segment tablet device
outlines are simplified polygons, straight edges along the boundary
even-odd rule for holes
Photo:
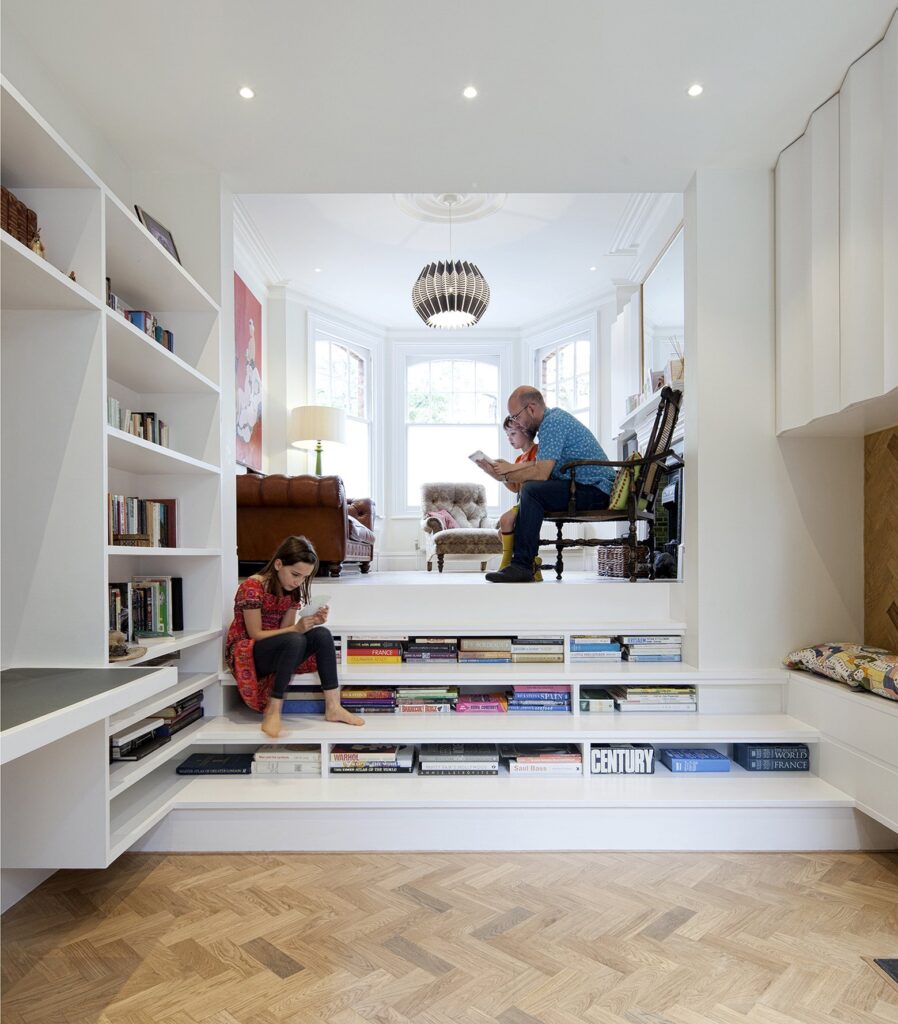
[[[330,594],[320,594],[311,598],[308,604],[304,605],[297,613],[297,619],[304,618],[314,614],[323,607],[329,605],[330,601]]]
[[[478,450],[468,456],[473,462],[478,463],[481,461],[485,461],[491,465],[493,465],[495,461],[484,454],[481,450]]]

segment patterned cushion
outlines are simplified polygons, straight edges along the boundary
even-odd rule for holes
[[[446,530],[435,534],[434,539],[435,547],[438,554],[462,554],[483,555],[498,554],[502,552],[502,543],[495,529],[476,529],[467,529]]]
[[[628,466],[622,466],[618,471],[615,478],[608,507],[613,510],[626,510],[630,493],[639,476],[640,467]],[[627,459],[628,463],[642,457],[637,450]]]
[[[849,643],[830,642],[798,650],[788,655],[784,661],[788,667],[804,669],[893,700],[898,700],[898,655],[879,648]]]

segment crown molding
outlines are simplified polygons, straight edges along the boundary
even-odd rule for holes
[[[616,288],[608,286],[589,298],[574,305],[559,308],[552,312],[522,327],[519,331],[524,338],[550,330],[558,326],[576,321],[597,313],[602,306],[616,300],[617,294]]]
[[[268,245],[265,241],[239,197],[235,195],[233,199],[234,219],[234,240],[235,256],[239,255],[248,263],[258,269],[267,287],[286,284],[286,280],[282,270]]]
[[[631,195],[617,225],[609,251],[610,255],[632,256],[632,262],[621,277],[614,278],[617,284],[628,282],[639,283],[644,275],[644,271],[654,258],[654,254],[647,254],[645,246],[666,215],[676,197],[675,193],[636,193]]]

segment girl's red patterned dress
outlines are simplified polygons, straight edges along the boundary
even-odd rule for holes
[[[236,681],[241,698],[250,708],[262,712],[267,705],[274,678],[273,673],[257,679],[253,653],[255,642],[248,634],[243,612],[247,609],[260,609],[262,616],[262,630],[279,630],[284,615],[288,610],[300,607],[300,601],[289,594],[279,597],[268,592],[259,580],[250,578],[240,584],[235,596],[234,617],[227,634],[225,659],[229,668]],[[317,668],[313,654],[296,669],[299,673],[315,672]]]

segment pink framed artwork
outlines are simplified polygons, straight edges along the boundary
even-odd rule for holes
[[[261,304],[236,272],[234,276],[235,300],[236,430],[236,463],[261,473],[262,467],[262,361]]]

